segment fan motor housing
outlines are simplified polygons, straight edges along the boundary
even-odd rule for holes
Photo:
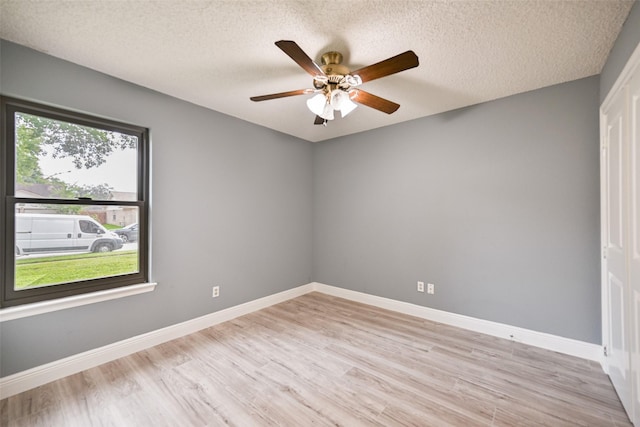
[[[345,75],[349,74],[350,70],[345,66],[341,64],[343,57],[341,53],[334,51],[324,53],[321,57],[322,69],[328,76],[333,75]]]

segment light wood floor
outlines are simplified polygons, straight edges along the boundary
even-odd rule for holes
[[[316,293],[306,295],[28,391],[0,402],[1,426],[143,426],[331,426],[631,426],[607,377],[596,363]]]

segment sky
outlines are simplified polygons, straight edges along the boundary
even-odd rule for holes
[[[71,158],[61,158],[55,159],[49,155],[39,157],[39,164],[44,176],[50,178],[53,174],[58,179],[70,184],[85,185],[95,185],[106,184],[112,187],[113,191],[133,192],[137,192],[137,152],[134,148],[133,149],[118,150],[109,156],[104,164],[97,168],[85,169],[76,169],[72,162]]]

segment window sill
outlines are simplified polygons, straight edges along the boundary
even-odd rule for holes
[[[68,297],[18,306],[0,309],[0,323],[3,322],[46,313],[65,309],[124,297],[153,291],[158,283],[143,283],[134,285]]]

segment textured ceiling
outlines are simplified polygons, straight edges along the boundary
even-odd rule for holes
[[[198,1],[194,0],[156,1],[57,1],[0,0],[0,37],[155,90],[310,141],[319,141],[417,118],[599,73],[632,5],[633,0],[449,1],[292,1]],[[314,115],[306,108],[306,95],[254,103],[248,97],[311,87],[313,79],[273,44],[280,39],[293,40],[318,63],[321,54],[332,49],[341,52],[351,70],[363,67],[411,49],[419,56],[420,67],[364,84],[361,88],[402,105],[392,116],[361,105],[345,119],[338,117],[326,126],[313,126]]]

